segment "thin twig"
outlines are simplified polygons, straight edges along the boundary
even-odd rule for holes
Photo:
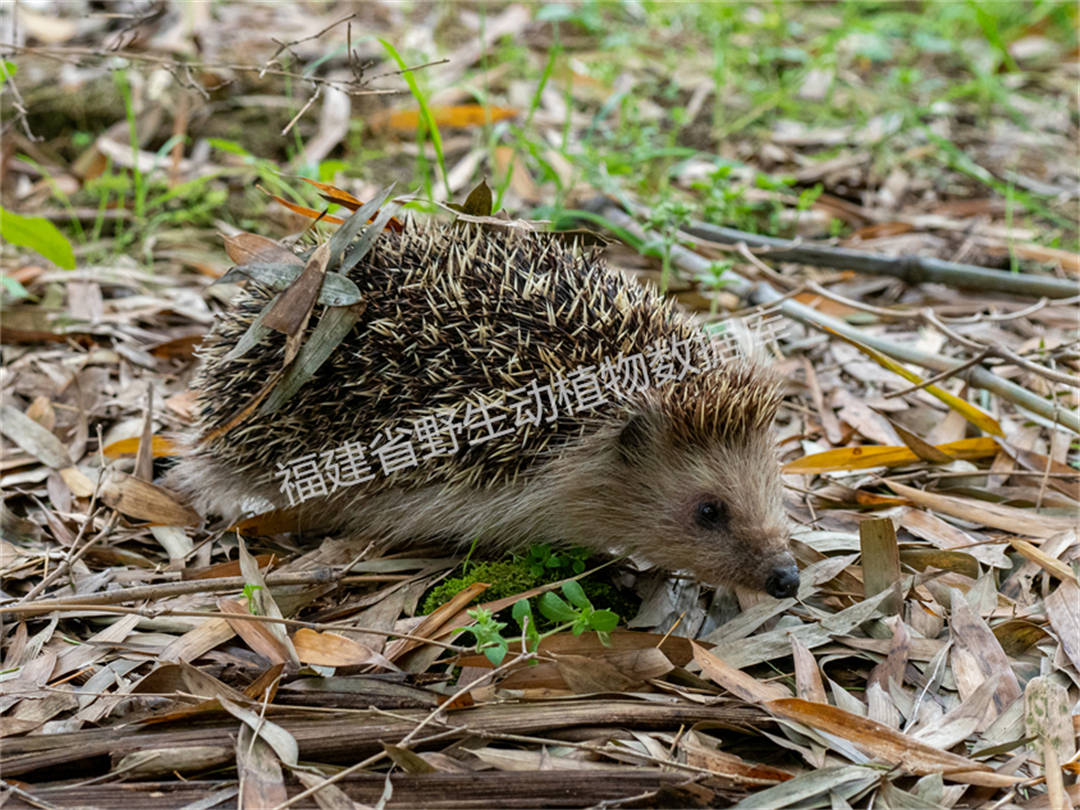
[[[938,383],[982,362],[990,352],[985,349],[974,357],[951,368],[930,377],[916,384],[897,391],[884,393],[883,398],[888,399],[904,396],[919,390]]]
[[[296,45],[309,41],[317,39],[340,24],[356,17],[356,11],[330,24],[315,34],[299,39],[283,43],[274,38],[270,39],[280,46],[276,52],[267,60],[265,67],[267,68],[276,61],[277,58],[283,51],[288,50],[292,53],[291,48]],[[260,78],[264,75],[260,72]]]
[[[321,95],[323,85],[316,85],[315,91],[304,105],[288,123],[283,129],[279,135],[286,136],[296,123]]]
[[[20,601],[18,607],[38,611],[47,611],[75,603],[101,606],[204,592],[208,593],[241,590],[247,583],[243,576],[233,576],[148,585],[117,589],[94,594],[87,594],[43,600],[28,605],[30,593]],[[395,582],[407,579],[409,575],[365,575],[339,576],[329,568],[314,571],[295,573],[282,572],[269,574],[266,581],[268,586],[301,585],[311,585],[331,583],[350,583]],[[11,609],[0,605],[0,613]],[[56,577],[55,571],[50,576],[50,580]]]
[[[26,137],[32,142],[39,142],[43,139],[39,136],[34,135],[29,126],[27,115],[28,114],[25,102],[12,76],[8,71],[5,60],[0,59],[0,70],[3,76],[5,86],[11,90],[13,97],[13,106],[16,112],[16,118],[21,124],[24,130]]]
[[[211,71],[235,71],[271,75],[335,87],[350,95],[398,95],[409,92],[403,89],[387,89],[363,88],[355,81],[344,82],[337,80],[280,69],[266,68],[247,64],[205,62],[199,61],[183,62],[170,58],[129,51],[105,52],[96,49],[79,47],[59,48],[44,48],[6,43],[0,43],[0,48],[61,60],[65,57],[76,57],[74,64],[82,64],[76,60],[80,57],[90,57],[104,59],[122,58],[131,61],[152,64],[171,70],[196,68]],[[434,62],[405,69],[414,70],[429,66]]]
[[[920,312],[920,317],[926,322],[953,340],[973,349],[979,349],[982,357],[989,356],[998,357],[1012,364],[1052,381],[1073,387],[1080,388],[1080,383],[1074,375],[1069,375],[1049,369],[1022,357],[1006,347],[998,345],[994,346],[985,345],[960,334],[942,323],[931,309],[927,308]]]
[[[340,633],[346,632],[406,639],[436,646],[458,654],[469,652],[472,648],[463,647],[424,636],[383,629],[353,626],[346,623],[322,623],[260,615],[190,610],[143,608],[77,603],[39,607],[38,605],[19,605],[0,607],[0,615],[7,614],[20,615],[43,612],[80,612],[133,615],[151,619],[166,617],[218,619],[230,621],[247,621],[259,623],[277,623],[285,626]]]

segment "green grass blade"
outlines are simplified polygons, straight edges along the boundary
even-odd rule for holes
[[[448,199],[451,196],[441,138],[434,116],[428,104],[425,96],[419,87],[414,76],[404,60],[394,46],[387,40],[380,38],[378,40],[402,70],[402,75],[416,100],[420,108],[420,117],[430,136],[436,155]]]

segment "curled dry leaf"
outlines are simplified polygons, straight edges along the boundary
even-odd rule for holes
[[[179,503],[171,493],[153,484],[114,470],[102,486],[100,492],[100,496],[103,502],[125,515],[157,525],[174,526],[198,526],[201,522],[200,516],[191,509]]]
[[[367,646],[339,634],[328,632],[319,632],[306,628],[301,628],[291,637],[298,657],[302,663],[336,667],[353,666],[369,663],[376,657],[373,650]]]

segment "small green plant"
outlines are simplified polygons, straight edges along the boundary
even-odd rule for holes
[[[256,592],[262,588],[262,586],[253,584],[245,584],[243,588],[243,594],[247,601],[249,614],[258,615],[258,605],[256,599]]]
[[[716,291],[720,291],[732,281],[728,273],[734,266],[734,261],[729,259],[712,261],[705,270],[696,277],[706,288]],[[716,314],[719,301],[713,296],[710,300],[710,314]]]
[[[473,624],[461,629],[472,634],[476,641],[475,647],[478,653],[482,651],[494,666],[499,666],[507,653],[509,640],[502,636],[502,630],[509,626],[504,622],[496,621],[492,612],[484,608],[479,607],[468,611],[468,615],[474,620]]]
[[[688,203],[673,199],[663,201],[653,209],[649,219],[649,227],[657,234],[657,238],[647,241],[644,247],[647,255],[658,255],[662,263],[660,290],[665,293],[669,283],[672,266],[671,257],[673,249],[678,241],[678,230],[689,221],[693,208]]]
[[[586,563],[590,554],[589,550],[582,548],[573,548],[560,552],[553,551],[549,544],[539,544],[530,547],[523,559],[533,577],[541,577],[558,574],[574,575],[581,574],[586,568]]]
[[[495,667],[499,666],[505,658],[511,641],[524,635],[527,650],[535,652],[544,638],[568,630],[577,637],[587,631],[595,631],[603,645],[610,646],[610,633],[619,625],[619,616],[611,610],[595,608],[579,582],[572,580],[561,585],[565,600],[553,592],[547,592],[540,597],[537,607],[542,616],[556,624],[550,629],[541,633],[528,599],[519,599],[512,608],[512,616],[519,629],[517,637],[507,637],[502,634],[508,623],[497,621],[493,613],[483,608],[477,608],[467,612],[473,620],[473,624],[460,629],[473,635],[477,652],[482,652]]]

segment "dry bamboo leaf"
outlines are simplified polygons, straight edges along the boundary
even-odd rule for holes
[[[246,232],[224,237],[224,243],[226,252],[230,260],[236,265],[245,265],[255,263],[280,264],[293,264],[301,267],[303,262],[292,252],[274,240],[264,236]]]
[[[102,453],[109,458],[116,458],[136,455],[139,451],[141,442],[139,436],[112,442],[102,449]],[[151,440],[151,451],[153,458],[164,458],[179,455],[180,449],[177,445],[167,438],[160,435],[154,435]]]
[[[936,717],[920,727],[908,731],[913,737],[926,744],[940,749],[947,750],[960,743],[978,730],[983,724],[1000,679],[995,675],[983,682],[957,706],[940,718]]]
[[[240,782],[240,794],[238,798],[238,808],[274,808],[284,803],[288,798],[280,762],[273,749],[261,736],[256,734],[249,725],[241,725],[236,738],[236,766]]]
[[[306,265],[260,264],[233,267],[220,281],[234,283],[253,280],[274,291],[285,291],[298,281]],[[360,290],[353,281],[341,273],[327,271],[323,276],[322,284],[317,293],[316,302],[326,306],[348,306],[359,302],[361,298]],[[258,328],[254,329],[250,326],[237,345],[228,353],[227,358],[242,357],[250,348],[248,344],[262,340],[266,333],[265,318],[276,306],[281,296],[275,296],[264,308],[252,323],[259,323]]]
[[[1055,265],[1059,264],[1064,269],[1075,274],[1080,274],[1080,254],[1060,249],[1032,243],[1020,243],[1011,240],[1007,242],[980,236],[979,241],[986,250],[994,255],[1005,256],[1015,255],[1024,258]]]
[[[194,745],[157,748],[153,748],[128,754],[120,758],[115,764],[112,770],[117,775],[123,774],[124,778],[141,778],[160,777],[176,772],[204,771],[227,764],[234,758],[234,751],[226,746]]]
[[[797,637],[792,636],[791,641],[794,664],[796,685],[796,695],[802,699],[814,702],[827,703],[827,697],[819,668],[815,659],[809,649]]]
[[[165,407],[174,413],[186,422],[192,422],[194,419],[198,396],[198,392],[193,390],[187,390],[167,398],[164,403]]]
[[[834,449],[796,459],[784,465],[782,472],[792,474],[814,474],[828,472],[864,469],[880,466],[895,467],[918,463],[921,459],[908,447],[861,446]],[[977,437],[936,445],[935,449],[954,459],[975,459],[993,457],[999,448],[997,442],[989,437]]]
[[[859,526],[863,568],[865,597],[870,597],[887,590],[892,592],[882,603],[883,612],[893,614],[897,613],[902,605],[902,595],[899,591],[900,573],[899,553],[896,535],[891,518],[872,518],[860,521]]]
[[[868,683],[876,683],[887,690],[894,684],[898,686],[903,683],[905,671],[911,651],[911,641],[905,622],[899,617],[894,617],[890,620],[893,626],[893,635],[886,658],[872,670]]]
[[[980,568],[977,560],[969,553],[957,551],[949,551],[943,549],[907,546],[899,550],[900,562],[922,572],[930,567],[962,574],[974,580],[980,576]]]
[[[103,502],[127,516],[165,526],[198,526],[202,520],[197,513],[176,501],[172,494],[155,485],[114,470],[105,484],[101,487],[100,496]]]
[[[0,408],[0,431],[19,447],[46,465],[55,469],[71,468],[72,463],[67,450],[53,433],[9,404],[3,404]]]
[[[219,699],[224,709],[239,720],[262,740],[270,746],[283,763],[292,766],[296,766],[299,756],[299,747],[294,736],[281,726],[250,710],[243,707],[221,695]]]
[[[794,777],[791,773],[775,767],[746,761],[740,757],[723,751],[719,747],[719,741],[691,729],[680,740],[680,747],[685,754],[687,764],[707,769],[730,783],[723,786],[757,786],[772,785],[787,781]]]
[[[897,423],[893,420],[888,420],[897,434],[907,447],[921,459],[929,463],[938,464],[949,464],[953,459],[949,454],[939,449]]]
[[[1012,564],[1005,554],[1003,545],[978,544],[977,538],[935,515],[931,512],[916,508],[907,508],[900,516],[900,526],[918,537],[926,540],[932,545],[942,550],[963,549],[963,553],[969,554],[983,564],[999,568],[1011,568]]]
[[[150,530],[155,539],[167,553],[171,563],[178,565],[194,550],[194,542],[183,529],[177,526],[151,526]]]
[[[927,492],[885,478],[889,487],[916,505],[982,525],[989,526],[1018,534],[1045,539],[1075,526],[1075,521],[1065,518],[1045,515],[1029,510],[976,500]]]
[[[1060,643],[1064,652],[1078,672],[1080,672],[1080,587],[1069,581],[1063,581],[1044,601],[1046,611],[1050,624]]]
[[[516,152],[513,147],[505,145],[495,146],[494,155],[495,177],[505,177],[508,171],[510,175],[510,187],[513,192],[524,201],[529,202],[538,201],[542,198],[539,188],[533,180],[522,160],[518,158]]]
[[[263,574],[255,559],[247,550],[243,537],[238,535],[238,558],[245,583],[253,589],[250,598],[258,608],[258,614],[280,619],[284,617],[264,579]],[[295,665],[299,664],[296,652],[283,624],[274,622],[261,625],[276,641],[280,648],[285,651],[288,661]]]
[[[28,407],[25,412],[26,416],[36,422],[50,432],[54,431],[56,424],[56,418],[55,411],[49,398],[42,395],[35,398]]]
[[[546,751],[520,750],[485,747],[467,751],[489,766],[504,771],[527,771],[556,770],[567,771],[590,770],[631,770],[624,765],[602,762],[595,762],[569,757],[552,755]]]
[[[300,179],[320,190],[328,201],[339,204],[354,212],[364,205],[365,203],[348,192],[333,185],[313,180],[302,176]]]
[[[383,748],[389,758],[407,773],[418,774],[438,772],[438,770],[418,754],[407,748],[383,743]]]
[[[186,720],[202,715],[220,714],[224,711],[218,699],[223,696],[238,701],[244,701],[244,694],[185,661],[177,663],[161,664],[131,689],[133,694],[178,692],[186,695],[177,699],[173,705],[139,720],[139,724],[150,725]],[[199,703],[191,704],[191,698],[203,698]]]
[[[665,673],[653,674],[657,669],[666,667],[665,672],[673,666],[685,666],[692,658],[691,641],[685,637],[623,630],[616,630],[609,634],[606,646],[594,632],[576,636],[569,632],[558,633],[541,639],[538,651],[544,655],[558,656],[573,655],[605,660],[643,679],[658,677]],[[491,663],[483,654],[461,657],[458,662],[462,667],[491,668]],[[546,664],[541,663],[536,666],[530,666],[511,675],[508,681],[523,672],[544,670]],[[509,655],[520,653],[520,640],[509,644]],[[663,660],[651,656],[648,650],[658,649],[663,655]],[[511,604],[518,598],[529,598],[522,596],[512,598]],[[489,607],[493,611],[499,608]],[[507,688],[514,688],[504,683]]]
[[[181,573],[181,579],[186,580],[208,579],[237,576],[241,576],[241,566],[239,560],[232,560],[199,569],[191,568],[185,568]],[[273,553],[266,553],[255,556],[255,562],[260,570],[272,567],[277,560],[277,555]]]
[[[347,637],[332,632],[319,632],[306,628],[299,628],[291,638],[299,659],[303,663],[335,667],[360,665],[372,662],[375,655],[372,649]]]
[[[885,591],[811,624],[760,633],[748,639],[726,640],[718,644],[712,651],[734,668],[741,668],[786,655],[790,650],[790,637],[796,635],[810,650],[829,642],[833,637],[847,634],[870,618],[879,610],[881,603],[890,593]]]
[[[262,324],[266,328],[284,333],[287,337],[283,365],[288,366],[299,351],[304,330],[309,320],[323,283],[330,254],[330,243],[323,243],[314,252],[294,282],[277,298],[264,318]]]
[[[748,702],[761,704],[781,698],[789,698],[790,692],[779,683],[764,683],[749,675],[731,666],[697,643],[692,642],[694,659],[702,669],[703,674],[728,691]]]
[[[620,666],[613,661],[588,656],[570,655],[561,655],[557,657],[555,664],[558,671],[571,691],[580,694],[603,692],[617,692],[632,691],[638,688],[649,678],[661,677],[674,667],[659,649],[651,648],[631,653],[633,660],[626,662],[629,666]]]
[[[261,404],[260,413],[267,415],[277,411],[312,377],[355,325],[366,307],[363,303],[345,307],[331,307],[324,312],[311,335],[297,353],[295,359],[282,374],[280,381],[275,380],[268,397]]]
[[[819,768],[799,775],[790,780],[750,795],[743,799],[735,806],[735,810],[776,810],[804,802],[808,799],[824,794],[835,796],[851,795],[880,780],[880,773],[873,769],[852,765]],[[843,807],[845,803],[839,805],[833,800],[832,807]]]
[[[1032,471],[1042,473],[1052,473],[1055,477],[1046,478],[1046,484],[1074,500],[1080,501],[1080,472],[1071,467],[1045,455],[1021,448],[1012,446],[1002,441],[1001,446],[1004,451],[1026,469]],[[1067,475],[1071,476],[1073,480],[1068,480],[1058,476]]]
[[[996,625],[991,629],[1009,658],[1021,655],[1033,646],[1048,637],[1048,633],[1040,626],[1029,621],[1018,619],[1012,619]]]
[[[430,614],[413,630],[412,635],[435,638],[451,619],[456,619],[459,612],[475,598],[491,585],[477,582],[468,586]],[[385,657],[391,661],[395,661],[407,652],[420,646],[421,642],[408,639],[397,639],[389,644],[384,652]],[[445,629],[451,630],[460,625],[453,625]]]
[[[68,467],[59,470],[59,474],[64,482],[75,497],[88,498],[92,496],[95,490],[94,482],[76,467]]]
[[[367,806],[355,802],[336,784],[327,782],[326,777],[301,769],[295,769],[293,774],[305,789],[320,788],[311,796],[321,810],[367,810]]]
[[[298,509],[281,509],[263,513],[239,521],[228,528],[228,532],[238,532],[245,536],[264,536],[288,532],[292,532],[311,528],[309,524],[301,521],[301,516]]]
[[[102,659],[109,652],[111,645],[121,644],[132,631],[141,618],[136,615],[125,615],[104,629],[84,640],[82,644],[66,649],[58,657],[51,674],[52,679],[58,679],[68,674],[82,669]]]
[[[141,435],[139,448],[136,454],[132,472],[133,476],[143,481],[152,482],[153,474],[152,440],[153,432],[153,386],[147,386],[147,399],[143,427]]]
[[[253,651],[261,655],[273,664],[285,663],[290,660],[289,649],[268,630],[268,623],[262,622],[237,620],[230,617],[234,615],[245,616],[250,615],[246,599],[234,599],[222,597],[217,602],[217,606],[222,612],[233,631],[243,639]]]
[[[195,660],[209,651],[232,638],[235,634],[230,624],[223,619],[205,619],[198,626],[184,634],[166,646],[159,655],[160,660],[170,662],[188,661]]]
[[[243,690],[246,697],[258,702],[272,702],[276,695],[282,673],[284,669],[284,664],[276,664],[267,669],[254,681]]]
[[[994,711],[995,717],[1021,695],[1021,690],[1016,676],[1013,672],[1009,660],[997,639],[983,620],[972,610],[967,601],[958,591],[952,590],[950,632],[956,649],[965,650],[978,664],[984,680],[999,674],[1001,679],[994,695]],[[967,697],[961,688],[962,697]]]
[[[940,773],[950,781],[993,787],[1005,787],[1023,781],[1020,777],[1009,776],[995,773],[985,764],[926,745],[907,735],[874,721],[829,705],[808,702],[797,698],[786,698],[767,702],[764,706],[771,714],[799,722],[849,741],[861,750],[916,775]]]
[[[1075,584],[1080,584],[1071,568],[1058,560],[1045,553],[1041,549],[1026,541],[1019,538],[1009,538],[1009,542],[1022,556],[1041,567],[1053,576],[1064,582],[1071,582]]]

